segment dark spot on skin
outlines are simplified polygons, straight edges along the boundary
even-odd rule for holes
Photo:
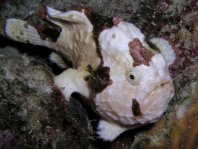
[[[91,89],[96,93],[102,92],[107,86],[112,84],[113,82],[110,78],[109,71],[110,73],[110,71],[109,67],[100,67],[96,70],[92,70],[94,69],[89,65],[87,68],[87,69],[90,74],[86,77],[85,78],[85,79],[88,83]]]
[[[134,75],[130,75],[130,79],[134,80],[135,79]]]
[[[112,38],[115,38],[117,36],[114,34],[113,33]]]
[[[140,105],[136,99],[132,99],[132,112],[135,117],[137,116],[141,116],[143,114],[141,112]]]

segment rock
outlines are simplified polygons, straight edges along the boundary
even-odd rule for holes
[[[38,149],[52,148],[65,149],[87,149],[91,148],[90,141],[91,130],[86,113],[79,102],[71,103],[66,102],[60,92],[53,86],[53,76],[48,66],[42,61],[20,53],[15,49],[10,47],[0,48],[0,121],[0,148],[27,149],[31,148]]]

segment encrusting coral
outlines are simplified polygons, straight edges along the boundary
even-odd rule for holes
[[[112,141],[119,135],[126,130],[138,127],[150,123],[156,122],[163,114],[167,108],[169,102],[174,95],[174,88],[172,80],[169,74],[168,66],[174,62],[175,56],[172,48],[166,40],[160,38],[156,38],[150,41],[159,51],[152,49],[145,41],[144,36],[140,30],[136,26],[131,23],[126,22],[117,17],[113,19],[113,26],[104,28],[98,35],[95,42],[93,33],[94,27],[91,23],[86,15],[86,10],[76,11],[69,11],[64,13],[49,7],[42,7],[41,12],[41,16],[51,22],[59,26],[61,30],[59,37],[55,42],[47,38],[43,39],[35,27],[25,21],[11,18],[6,21],[5,32],[11,38],[16,41],[38,45],[46,46],[55,50],[73,63],[73,68],[69,68],[59,75],[54,78],[55,84],[62,92],[68,102],[73,93],[78,92],[87,98],[86,102],[90,104],[95,111],[102,117],[98,127],[98,133],[101,138]],[[90,83],[91,78],[93,81],[95,72],[102,72],[99,70],[103,70],[102,79],[105,83],[104,87],[94,91],[94,81]],[[101,49],[98,51],[96,44]],[[99,76],[96,80],[101,80]]]

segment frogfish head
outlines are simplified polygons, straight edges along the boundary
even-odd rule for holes
[[[97,94],[95,100],[96,108],[97,112],[101,115],[106,119],[120,124],[129,127],[137,127],[135,126],[157,121],[165,111],[170,101],[174,94],[174,88],[172,80],[169,73],[168,66],[164,57],[160,52],[155,52],[148,46],[144,40],[144,36],[139,29],[132,24],[121,21],[111,28],[105,30],[101,33],[99,37],[99,41],[101,48],[101,52],[103,57],[104,65],[110,68],[110,79],[112,80],[112,84],[108,86],[105,90]]]

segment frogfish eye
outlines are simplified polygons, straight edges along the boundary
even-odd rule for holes
[[[132,70],[127,70],[129,71],[126,71],[125,77],[126,75],[126,80],[132,85],[134,86],[139,84],[140,81],[139,76],[137,73]]]
[[[131,74],[130,77],[131,80],[134,80],[135,79],[134,75]]]

